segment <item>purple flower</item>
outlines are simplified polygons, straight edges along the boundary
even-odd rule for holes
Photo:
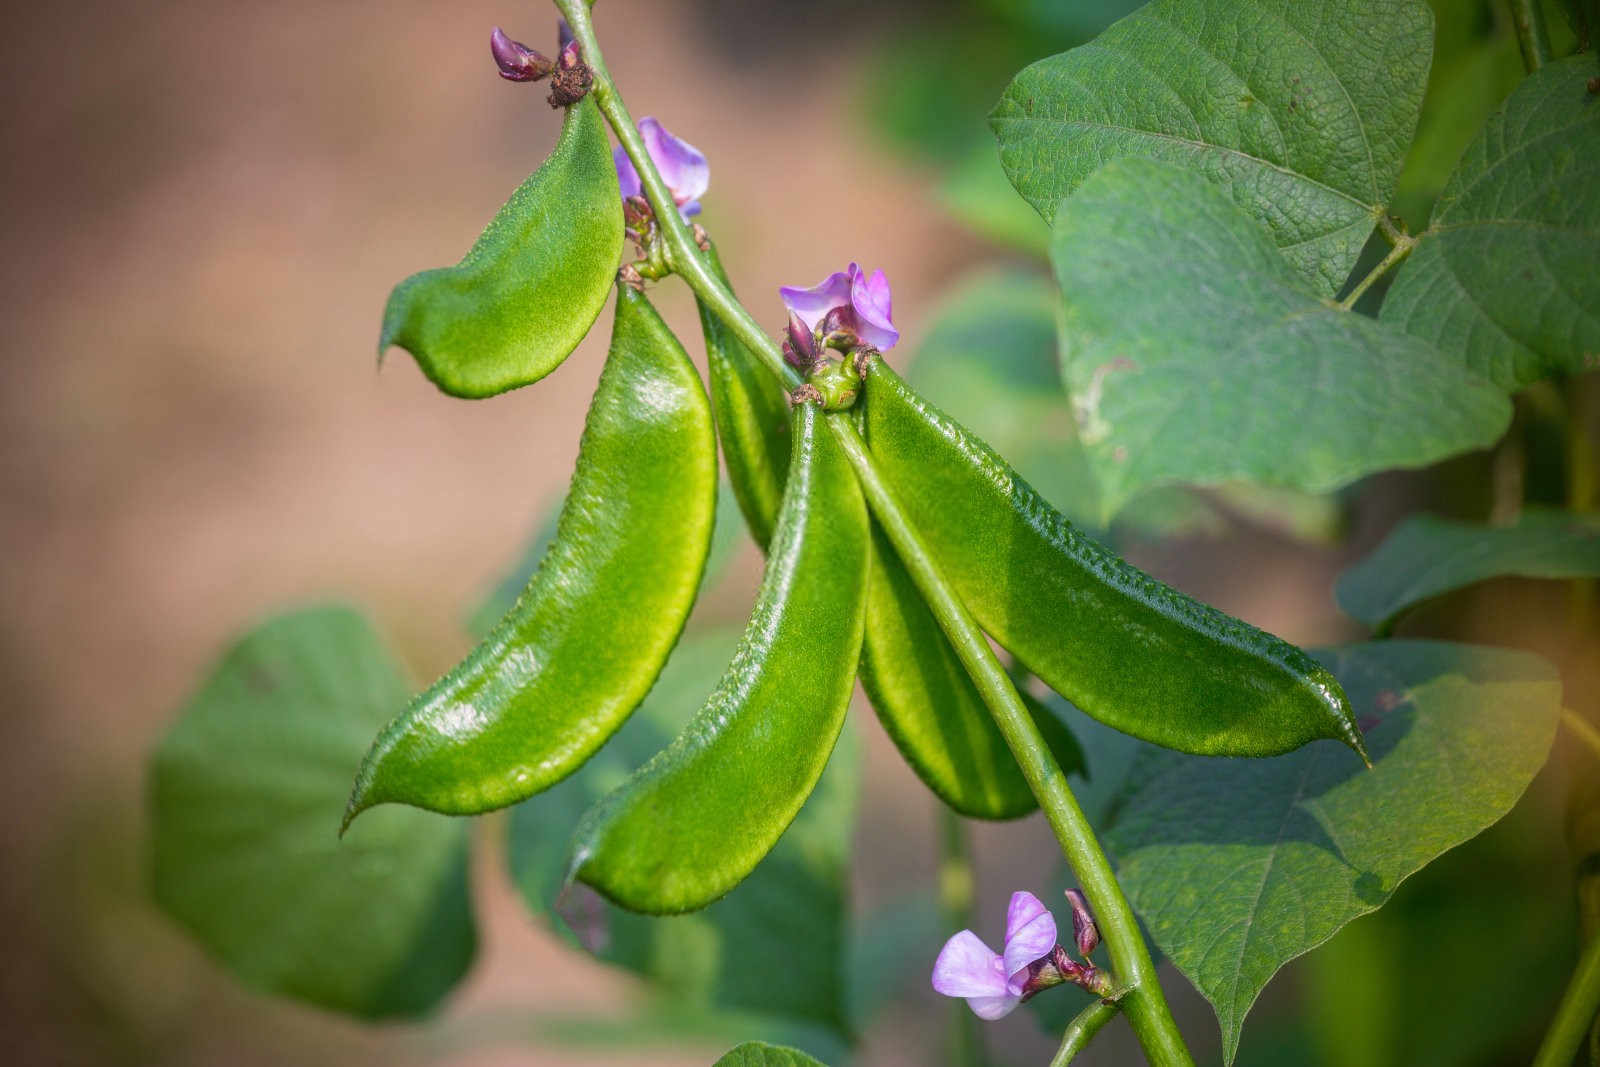
[[[709,188],[709,168],[705,156],[696,148],[671,134],[655,118],[646,116],[638,121],[638,128],[649,155],[671,192],[681,214],[686,219],[701,212],[700,198]],[[614,148],[613,157],[623,199],[642,194],[640,176],[621,145]]]
[[[1022,1000],[1031,964],[1055,950],[1057,933],[1054,917],[1033,894],[1021,890],[1013,894],[1009,904],[1003,955],[995,953],[970,930],[963,930],[947,941],[933,967],[932,987],[943,995],[965,998],[975,1015],[990,1021],[1008,1015]]]
[[[889,284],[881,268],[869,276],[853,261],[846,272],[836,272],[817,285],[808,289],[787,286],[779,288],[784,304],[810,329],[815,329],[833,310],[842,309],[860,340],[884,352],[897,344],[899,334],[892,321],[892,301]]]

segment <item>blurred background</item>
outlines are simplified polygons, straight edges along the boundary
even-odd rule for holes
[[[6,388],[0,395],[0,669],[9,708],[0,760],[0,911],[8,941],[0,969],[0,1016],[12,1062],[48,1064],[709,1063],[725,1044],[616,1045],[542,1030],[529,1019],[624,1016],[641,983],[571,951],[526,915],[488,846],[474,870],[482,933],[478,963],[435,1020],[369,1027],[244,990],[149,903],[143,857],[143,761],[225,642],[270,612],[306,598],[347,597],[365,605],[420,679],[445,668],[470,645],[461,620],[508,568],[565,485],[607,337],[602,328],[538,387],[471,404],[442,397],[399,351],[378,371],[372,351],[387,290],[409,272],[456,260],[494,210],[553,145],[559,122],[538,88],[496,78],[486,41],[494,24],[538,48],[554,43],[554,12],[537,4],[365,2],[43,4],[13,14],[3,41]],[[1021,65],[1088,38],[1132,3],[987,0],[876,4],[605,0],[595,15],[610,66],[636,115],[652,114],[707,153],[714,172],[704,218],[751,309],[778,329],[777,285],[809,285],[853,259],[890,276],[905,361],[934,322],[941,298],[981,266],[1036,271],[1044,231],[1020,199],[1008,201],[983,116]],[[1564,772],[1560,757],[1507,822],[1415,878],[1382,914],[1362,920],[1270,986],[1245,1032],[1241,1063],[1523,1063],[1574,955],[1570,860],[1561,837]],[[1359,636],[1328,595],[1336,574],[1418,506],[1481,519],[1490,511],[1499,457],[1481,454],[1430,472],[1377,479],[1333,500],[1256,505],[1211,494],[1180,520],[1122,532],[1120,547],[1157,576],[1294,641],[1319,644]],[[1472,131],[1521,75],[1515,46],[1498,6],[1443,0],[1434,88],[1400,206],[1415,226]],[[934,884],[937,822],[933,804],[863,705],[864,788],[851,889],[862,913]],[[1564,591],[1555,584],[1499,582],[1418,614],[1415,631],[1533,647],[1568,665],[1583,658],[1562,630]],[[887,1065],[938,1062],[951,1006],[925,987],[938,940],[909,950],[857,1062]],[[1051,886],[1060,876],[1048,830],[1036,819],[976,829],[980,917],[997,919],[1012,888]],[[1003,1063],[1043,1063],[1055,1042],[1024,1011],[985,1030]],[[759,555],[746,543],[706,614],[736,624],[759,577]],[[1209,1008],[1168,969],[1180,1022],[1204,1056],[1219,1046]],[[1560,495],[1559,459],[1547,456],[1531,413],[1528,495]],[[692,302],[668,283],[658,302],[693,351],[699,337]],[[1083,1062],[1137,1062],[1137,1049],[1119,1024]],[[1488,968],[1513,968],[1522,1008],[1500,1009]]]

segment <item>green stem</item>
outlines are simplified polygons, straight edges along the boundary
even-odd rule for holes
[[[1374,283],[1390,271],[1411,253],[1418,239],[1387,226],[1385,233],[1393,243],[1393,247],[1381,262],[1372,269],[1343,300],[1338,301],[1338,306],[1345,310],[1351,309],[1359,299]]]
[[[1531,1067],[1569,1067],[1600,1011],[1600,936],[1591,939],[1580,957],[1577,967],[1557,1009],[1555,1017]]]
[[[691,231],[678,212],[674,198],[649,155],[636,126],[613,83],[593,31],[587,0],[554,0],[567,21],[594,76],[591,93],[640,176],[642,189],[652,208],[665,248],[666,264],[724,321],[745,347],[758,356],[790,389],[802,383],[799,374],[784,361],[777,347],[752,316],[714,276],[702,258]]]
[[[1549,39],[1540,0],[1509,0],[1510,11],[1526,71],[1530,74],[1538,70],[1550,60],[1551,54]]]
[[[946,928],[951,931],[974,928],[975,880],[966,827],[958,815],[942,803],[936,802],[939,814],[940,844],[940,866],[938,874],[939,903]],[[977,1018],[963,1000],[951,1002],[950,1047],[949,1062],[959,1067],[983,1067],[987,1059]]]
[[[1118,1009],[1118,1003],[1097,998],[1076,1016],[1067,1026],[1060,1047],[1050,1063],[1050,1067],[1065,1067],[1115,1015]]]
[[[876,468],[847,411],[831,414],[828,423],[852,462],[869,503],[990,708],[1096,914],[1118,981],[1130,988],[1121,1003],[1153,1067],[1183,1067],[1194,1064],[1172,1018],[1136,920],[1082,810],[1068,788],[1064,776],[979,627],[945,581]],[[570,26],[594,77],[592,95],[638,172],[666,244],[667,263],[748,348],[791,388],[801,380],[752,316],[707,268],[611,79],[592,29],[586,0],[554,0]]]
[[[1583,742],[1587,745],[1595,757],[1600,759],[1600,731],[1581,715],[1571,709],[1562,709],[1562,723]]]
[[[1193,1062],[1166,1004],[1154,967],[1133,913],[1089,823],[1068,786],[1065,777],[978,624],[948,584],[877,469],[847,412],[830,414],[829,423],[855,469],[869,505],[983,697],[1047,819],[1096,916],[1118,981],[1130,989],[1121,1002],[1152,1066],[1189,1065]]]

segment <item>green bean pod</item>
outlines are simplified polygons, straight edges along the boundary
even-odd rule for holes
[[[1261,756],[1283,753],[1320,737],[1343,740],[1365,758],[1364,746],[1346,697],[1334,677],[1300,649],[1154,580],[1073,527],[983,442],[921,398],[881,360],[872,361],[866,383],[868,447],[952,585],[983,628],[1041,679],[1088,714],[1125,733],[1180,751],[1206,755]]]
[[[969,676],[886,539],[874,528],[865,633],[859,675],[877,716],[909,764],[935,794],[956,811],[973,818],[1010,819],[1034,811],[1037,803]],[[788,420],[782,395],[773,376],[744,349],[712,310],[701,304],[700,313],[707,351],[714,413],[730,480],[752,536],[765,550],[776,518],[789,451]],[[1071,733],[1046,709],[1034,717],[1058,759],[1067,770],[1082,768],[1082,755]],[[727,281],[714,249],[706,254],[713,271]]]
[[[718,474],[710,409],[697,371],[648,300],[626,286],[619,286],[611,349],[588,413],[575,472],[553,542],[517,603],[463,662],[419,697],[379,735],[360,770],[344,821],[376,803],[401,802],[451,814],[479,813],[519,802],[567,777],[607,740],[646,695],[674,645],[694,602],[713,528]]]
[[[624,237],[619,188],[604,125],[593,99],[586,99],[568,109],[558,144],[548,159],[512,194],[458,265],[419,272],[395,286],[385,309],[378,354],[397,344],[412,353],[425,375],[448,395],[471,398],[484,397],[536,381],[559,366],[585,336],[603,307]]]
[[[789,464],[790,441],[788,408],[778,380],[748,352],[711,308],[702,301],[697,303],[705,341],[714,419],[733,491],[754,540],[765,551],[771,539],[782,496],[784,472]],[[714,247],[704,254],[709,267],[726,285],[729,281]]]
[[[885,730],[924,783],[952,809],[968,817],[999,820],[1021,817],[1038,805],[983,700],[905,568],[883,534],[874,524],[872,565],[868,588],[867,620],[859,676]],[[1067,727],[1048,709],[1030,700],[1028,708],[1058,763],[1069,773],[1084,771],[1083,753]]]
[[[864,501],[847,458],[813,404],[796,406],[791,426],[794,445],[786,486],[756,606],[730,664],[715,691],[672,742],[584,815],[575,833],[570,873],[619,905],[642,913],[671,914],[702,908],[733,889],[764,858],[800,810],[821,775],[842,728],[852,689],[862,636],[868,559],[868,524]]]

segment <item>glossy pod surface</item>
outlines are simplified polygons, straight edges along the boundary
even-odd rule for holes
[[[583,339],[603,306],[616,269],[624,234],[619,188],[603,123],[593,99],[586,99],[567,110],[557,147],[545,163],[516,190],[458,265],[416,273],[393,289],[385,310],[378,352],[397,344],[413,354],[425,375],[448,395],[471,398],[488,396],[534,382],[558,367]]]
[[[577,466],[552,545],[517,603],[466,660],[419,697],[377,738],[360,772],[346,820],[372,804],[396,801],[454,814],[478,813],[518,802],[569,775],[612,734],[643,699],[669,654],[693,604],[709,545],[715,510],[717,467],[710,409],[698,375],[683,349],[645,298],[622,285],[610,352],[588,414]]]
[[[929,788],[954,810],[973,818],[1004,819],[1019,817],[1035,810],[1037,803],[971,680],[888,542],[875,529],[868,585],[868,604],[859,678],[880,721],[908,762]],[[787,407],[772,375],[759,365],[703,303],[700,312],[708,356],[714,413],[731,482],[753,538],[766,549],[781,498],[789,450]],[[1069,771],[1082,766],[1082,754],[1064,725],[1048,712],[1035,717],[1059,761]],[[707,254],[714,271],[727,280],[714,250]]]
[[[745,349],[713,311],[700,301],[699,311],[706,347],[713,412],[734,495],[754,540],[764,551],[769,545],[781,501],[784,473],[790,461],[789,409],[778,380]],[[714,247],[704,255],[713,272],[725,283],[729,283]]]
[[[868,558],[868,515],[852,469],[815,406],[797,406],[792,425],[794,445],[785,493],[754,612],[720,684],[679,736],[585,815],[574,834],[572,874],[623,907],[649,913],[677,913],[704,907],[729,891],[755,868],[796,816],[820,777],[842,728],[853,685],[862,634]]]
[[[987,446],[919,397],[886,365],[875,359],[865,388],[869,448],[949,580],[984,629],[1039,677],[1090,715],[1128,734],[1180,751],[1210,755],[1259,756],[1283,753],[1317,738],[1340,739],[1365,755],[1345,694],[1332,675],[1299,649],[1147,576],[1074,528]]]
[[[953,810],[972,818],[1005,819],[1021,817],[1038,806],[990,713],[948,640],[884,535],[875,527],[865,635],[860,673],[863,686],[884,727],[923,782]],[[1029,709],[1058,763],[1069,773],[1083,770],[1083,754],[1070,732],[1049,710],[1030,702]]]

